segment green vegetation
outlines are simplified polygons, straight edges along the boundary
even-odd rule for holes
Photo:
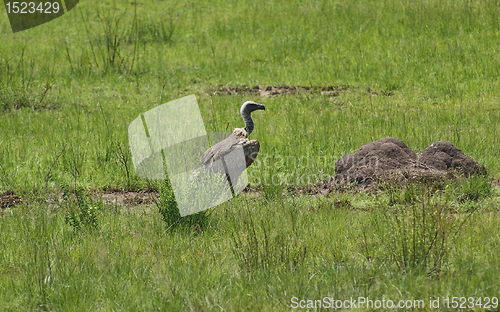
[[[218,1],[172,2],[83,1],[67,15],[38,27],[12,35],[4,7],[0,12],[0,81],[0,192],[13,192],[27,199],[24,204],[0,210],[0,311],[38,310],[67,311],[97,310],[234,311],[289,311],[292,297],[307,299],[365,297],[396,300],[424,299],[427,311],[429,297],[500,297],[500,269],[499,188],[500,168],[500,109],[497,104],[500,93],[500,1],[298,1],[276,2],[222,0]],[[135,175],[128,146],[127,127],[134,118],[153,107],[189,94],[196,94],[207,132],[226,131],[242,125],[238,110],[245,99],[266,104],[266,111],[253,117],[257,126],[251,136],[262,144],[258,159],[249,169],[249,183],[261,191],[242,195],[205,213],[180,220],[168,181],[147,181]],[[305,187],[334,174],[334,161],[365,143],[387,136],[398,137],[416,152],[436,141],[447,140],[487,168],[489,175],[424,184],[385,185],[371,193],[335,190],[328,196],[302,195],[288,186]],[[262,98],[256,95],[216,93],[219,86],[333,86],[334,95],[309,92]],[[106,203],[98,194],[111,190],[153,190],[161,191],[157,204],[126,209]]]

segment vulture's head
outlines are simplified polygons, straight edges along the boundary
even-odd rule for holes
[[[246,101],[242,106],[240,112],[243,117],[244,118],[252,112],[256,110],[265,110],[265,106],[254,102],[252,101]]]
[[[248,137],[253,130],[254,128],[254,123],[251,117],[251,112],[252,112],[256,110],[265,110],[265,106],[251,101],[248,101],[244,103],[243,104],[240,111],[242,117],[245,123],[245,127],[244,129],[246,133],[245,137]]]

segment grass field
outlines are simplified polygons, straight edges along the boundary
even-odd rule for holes
[[[368,297],[373,300],[425,300],[418,310],[430,311],[429,300],[439,298],[442,311],[445,297],[475,297],[475,305],[468,310],[497,311],[499,306],[478,306],[478,298],[500,298],[500,230],[499,225],[500,133],[500,1],[394,1],[221,1],[173,2],[83,1],[66,15],[40,26],[12,35],[4,6],[0,10],[0,192],[12,192],[25,198],[24,204],[0,210],[0,311],[44,310],[49,311],[291,311],[294,300]],[[131,161],[127,130],[131,121],[153,107],[190,94],[196,94],[207,132],[228,131],[243,125],[238,110],[243,101],[252,100],[266,105],[266,111],[253,114],[256,127],[251,137],[262,143],[258,159],[249,169],[249,183],[260,191],[247,193],[193,218],[184,218],[181,225],[170,226],[164,212],[175,206],[164,181],[149,182],[136,176]],[[488,169],[488,176],[424,184],[385,185],[371,193],[335,190],[327,196],[313,196],[295,191],[333,175],[335,160],[366,143],[387,136],[397,137],[418,153],[437,140],[448,140]],[[242,85],[332,87],[335,95],[307,92],[267,97],[217,92],[220,88]],[[124,207],[108,204],[97,193],[123,191],[145,191],[160,190],[160,205],[140,204]],[[353,310],[375,310],[365,306]],[[297,166],[300,157],[308,162]]]

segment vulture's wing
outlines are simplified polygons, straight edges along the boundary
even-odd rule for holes
[[[212,163],[228,155],[235,150],[238,146],[242,147],[245,159],[245,163],[246,167],[250,166],[255,160],[260,149],[260,143],[256,140],[249,140],[238,135],[234,133],[227,138],[211,147],[204,153],[203,160],[203,165],[208,168]],[[233,157],[229,157],[226,162],[231,159],[236,159]],[[241,167],[238,163],[233,165],[237,167]],[[228,166],[232,167],[229,163]]]
[[[227,138],[219,142],[211,147],[204,153],[203,158],[203,165],[207,166],[232,152],[238,145],[241,145],[241,138],[233,133]]]

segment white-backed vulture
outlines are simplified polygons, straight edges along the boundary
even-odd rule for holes
[[[241,107],[240,112],[245,124],[245,128],[236,128],[230,136],[209,148],[203,155],[203,165],[209,170],[224,173],[229,173],[232,178],[232,183],[235,184],[238,178],[244,170],[252,164],[256,158],[260,148],[260,143],[256,140],[249,140],[248,137],[254,129],[254,123],[251,117],[251,112],[258,110],[265,110],[265,106],[251,101],[246,101]],[[243,148],[243,152],[245,159],[245,165],[243,168],[241,160],[236,157],[231,157],[230,153],[240,146]],[[221,162],[216,162],[219,160],[223,160],[223,166],[219,166]]]

